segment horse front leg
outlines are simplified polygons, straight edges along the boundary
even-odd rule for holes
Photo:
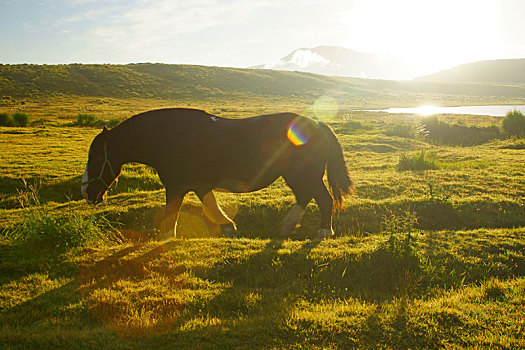
[[[229,237],[233,236],[237,232],[237,228],[235,223],[222,209],[218,203],[212,190],[203,195],[199,191],[198,195],[201,200],[203,204],[203,213],[212,224],[217,226],[222,229],[222,233],[226,236]]]
[[[176,227],[180,209],[183,201],[184,195],[170,195],[169,191],[167,191],[166,196],[166,204],[164,216],[160,226],[160,233],[159,237],[162,241],[176,236]]]
[[[306,209],[298,204],[294,204],[294,205],[289,211],[282,223],[280,235],[284,238],[290,236],[297,227]],[[302,204],[305,206],[307,205]]]

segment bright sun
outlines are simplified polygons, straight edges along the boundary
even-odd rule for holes
[[[370,0],[362,1],[344,15],[344,20],[349,27],[349,47],[355,47],[364,52],[388,52],[413,59],[416,68],[432,72],[470,61],[486,59],[498,54],[498,8],[494,2],[482,2],[475,0],[452,0],[430,1],[408,0],[391,1]]]

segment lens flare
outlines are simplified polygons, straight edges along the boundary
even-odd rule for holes
[[[325,95],[316,100],[312,106],[311,110],[314,116],[319,120],[324,121],[328,121],[334,119],[337,115],[339,111],[338,103],[333,97]]]
[[[306,144],[309,140],[309,138],[305,131],[299,124],[295,119],[289,126],[287,132],[287,137],[292,144],[296,146],[300,146]]]

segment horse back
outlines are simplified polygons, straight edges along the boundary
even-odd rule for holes
[[[135,134],[140,135],[140,145],[151,160],[150,164],[157,170],[163,183],[185,186],[192,191],[196,186],[227,187],[220,184],[244,184],[239,186],[229,185],[234,191],[238,187],[240,192],[253,190],[267,186],[291,167],[320,158],[312,154],[321,151],[318,128],[316,121],[291,113],[272,114],[240,119],[228,119],[219,117],[200,110],[188,109],[163,109],[144,113],[131,118],[129,125],[134,124]],[[297,139],[290,138],[296,132]]]

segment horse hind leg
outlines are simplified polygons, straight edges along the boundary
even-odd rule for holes
[[[321,216],[321,222],[318,234],[318,239],[328,238],[334,235],[332,223],[333,199],[322,180],[322,176],[315,172],[315,169],[310,168],[301,172],[302,176],[286,176],[285,180],[294,193],[297,203],[290,211],[283,222],[281,235],[289,235],[293,230],[297,222],[301,217],[309,201],[314,198],[319,208]]]
[[[201,200],[203,204],[203,212],[207,219],[212,223],[219,226],[222,230],[222,232],[225,236],[229,237],[233,236],[237,232],[237,228],[235,222],[231,219],[227,215],[218,204],[213,191],[208,191],[204,196],[198,195]]]
[[[332,226],[333,200],[332,196],[327,189],[322,179],[317,185],[316,190],[314,194],[314,198],[318,205],[320,211],[321,217],[321,221],[320,228],[318,232],[318,239],[333,237],[334,233]]]
[[[284,179],[295,195],[296,202],[289,211],[282,223],[280,235],[282,237],[286,237],[292,235],[293,231],[297,228],[305,211],[306,207],[312,198],[310,187],[305,179],[299,176],[286,176]]]

